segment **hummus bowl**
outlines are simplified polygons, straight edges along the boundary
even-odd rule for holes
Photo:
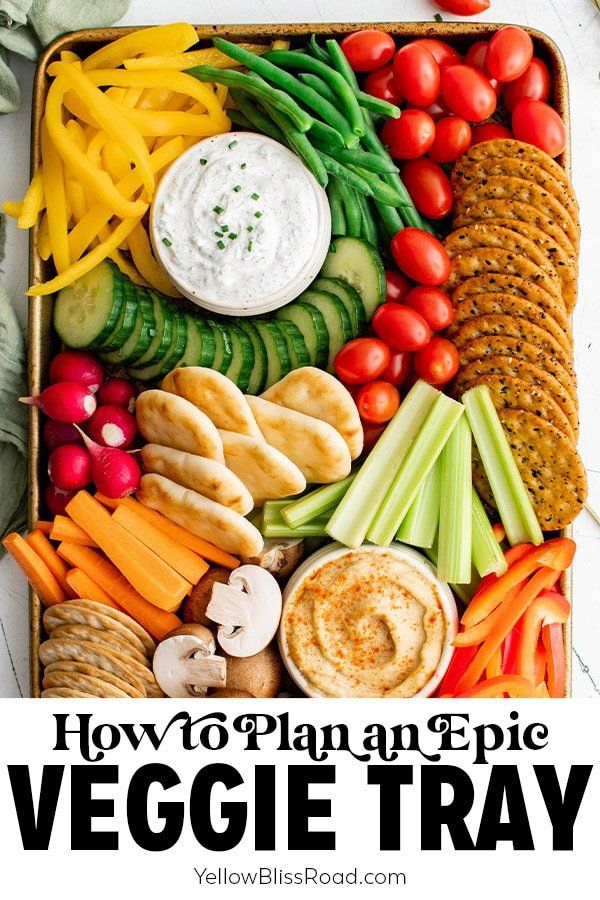
[[[392,544],[388,549],[367,544],[354,551],[334,542],[322,548],[307,559],[291,577],[284,592],[284,603],[279,635],[280,652],[290,676],[306,696],[345,698],[349,697],[392,698],[429,697],[437,690],[453,655],[452,642],[458,630],[458,614],[455,600],[449,586],[437,578],[434,567],[419,553],[401,544]]]

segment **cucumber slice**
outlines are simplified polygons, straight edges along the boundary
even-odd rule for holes
[[[149,292],[153,302],[153,310],[155,321],[156,334],[146,352],[140,358],[136,360],[134,368],[142,368],[157,363],[164,358],[171,344],[174,326],[173,321],[173,316],[166,299],[156,291],[150,290]]]
[[[101,352],[100,356],[107,362],[115,364],[132,365],[146,353],[156,334],[156,323],[154,318],[153,303],[147,291],[143,288],[135,285],[131,282],[125,282],[125,296],[136,297],[138,306],[135,324],[130,336],[120,349],[106,353]]]
[[[162,377],[177,366],[185,352],[187,337],[187,324],[185,316],[173,308],[171,312],[173,323],[171,343],[164,357],[159,361],[145,367],[137,369],[133,368],[127,369],[130,376],[141,381],[155,381]]]
[[[186,344],[184,353],[177,365],[178,367],[199,366],[202,353],[202,336],[195,319],[190,313],[183,313],[186,324]]]
[[[254,354],[254,363],[246,392],[253,395],[257,395],[263,391],[267,376],[267,353],[264,341],[254,324],[250,319],[244,318],[239,318],[235,320],[236,325],[246,333],[252,343]]]
[[[228,322],[222,326],[227,329],[231,340],[232,350],[232,360],[225,374],[231,380],[245,393],[247,390],[254,363],[254,354],[252,342],[246,333],[233,322]]]
[[[114,285],[121,285],[120,274],[118,282],[115,274],[119,269],[110,261],[104,261],[91,271],[60,291],[57,296],[54,308],[54,327],[59,337],[68,347],[97,349],[106,341],[116,327],[124,299],[123,291]]]
[[[286,341],[290,358],[292,369],[300,368],[310,364],[310,359],[304,338],[298,327],[291,321],[282,319],[275,322],[281,330]]]
[[[252,322],[260,334],[265,346],[267,357],[267,375],[264,387],[270,387],[291,371],[291,362],[286,341],[276,322],[261,319],[257,319]]]
[[[222,374],[226,374],[231,362],[233,354],[233,350],[229,333],[220,322],[210,319],[206,322],[212,329],[216,344],[215,353],[212,368],[218,371]]]
[[[118,269],[115,273],[114,289],[121,292],[122,296],[121,310],[115,327],[106,340],[99,349],[103,352],[119,349],[126,341],[130,335],[134,327],[136,319],[138,306],[137,297],[133,295],[126,285],[122,274]]]
[[[370,244],[358,238],[344,236],[333,239],[321,271],[322,276],[342,279],[356,289],[360,295],[364,306],[367,319],[370,320],[377,307],[385,301],[386,287],[385,271],[378,251]]]
[[[203,318],[197,316],[193,316],[197,328],[200,334],[201,340],[201,351],[199,361],[195,364],[204,367],[212,368],[215,356],[216,346],[215,338],[212,329]]]
[[[296,301],[278,310],[274,315],[277,320],[289,320],[298,327],[304,338],[311,364],[320,368],[326,368],[329,354],[329,336],[323,315],[315,306],[300,301]]]
[[[302,294],[299,299],[314,306],[322,313],[329,336],[329,350],[327,366],[328,371],[333,372],[333,364],[336,354],[346,342],[352,339],[353,335],[351,319],[345,306],[335,295],[310,289]]]
[[[323,291],[337,296],[346,307],[352,323],[352,337],[355,338],[361,335],[366,328],[367,323],[365,309],[360,296],[356,289],[346,282],[338,278],[325,278],[321,277],[316,279],[311,285],[311,289]]]

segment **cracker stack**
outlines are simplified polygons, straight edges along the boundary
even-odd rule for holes
[[[455,319],[447,334],[459,351],[460,367],[451,391],[456,398],[475,385],[488,385],[542,527],[549,531],[563,528],[575,519],[586,499],[586,475],[577,450],[578,408],[570,318],[576,301],[580,228],[577,201],[571,184],[559,164],[537,147],[513,140],[491,140],[472,147],[455,164],[452,175],[455,201],[453,228],[444,244],[452,261],[451,276],[445,286],[455,305]],[[474,479],[479,494],[490,507],[495,504],[480,461],[474,457]]]

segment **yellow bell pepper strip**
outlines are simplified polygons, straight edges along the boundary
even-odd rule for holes
[[[478,698],[501,698],[507,695],[511,698],[531,698],[537,696],[536,689],[532,682],[518,675],[501,675],[481,682],[468,689],[453,695],[456,699]]]
[[[224,116],[222,108],[211,86],[203,83],[183,72],[171,71],[150,71],[133,72],[117,69],[110,69],[87,73],[87,78],[96,86],[142,87],[184,94],[194,98],[197,102],[202,103],[208,112],[217,118]],[[168,102],[169,96],[164,102]],[[144,108],[141,102],[140,107]]]
[[[564,698],[566,691],[566,661],[563,624],[553,623],[542,627],[542,640],[546,653],[547,677],[548,690],[551,697],[556,698]]]
[[[77,224],[84,217],[88,210],[87,198],[83,187],[80,182],[72,178],[67,178],[66,183],[66,194],[74,220]]]
[[[135,87],[130,87],[126,92],[123,102],[124,105],[132,108],[136,107],[140,100],[144,92],[143,88]]]
[[[172,92],[168,90],[155,87],[153,88],[145,88],[141,97],[135,108],[142,110],[148,110],[163,111],[172,97]]]
[[[227,68],[242,65],[232,61],[228,56],[215,48],[210,47],[194,51],[190,51],[186,53],[172,54],[164,54],[125,59],[123,63],[125,69],[135,71],[152,69],[171,70],[181,71],[199,65],[211,65],[217,68]],[[241,43],[242,48],[257,55],[261,55],[274,47],[267,45],[247,43]]]
[[[127,91],[125,88],[115,86],[110,88],[105,92],[105,96],[112,100],[114,102],[122,104],[124,102]]]
[[[132,265],[122,253],[118,249],[109,254],[109,258],[117,265],[121,272],[129,277],[135,284],[145,287],[149,287],[148,282],[143,279],[136,268]]]
[[[54,263],[57,272],[61,273],[69,268],[70,262],[68,239],[68,222],[63,165],[49,134],[47,126],[47,117],[43,118],[41,130],[41,144],[43,184],[47,207],[49,239]]]
[[[47,211],[43,214],[40,224],[37,237],[37,251],[43,261],[47,261],[51,255],[51,249],[49,239],[48,218]]]
[[[19,229],[30,229],[36,222],[40,213],[45,207],[45,199],[42,169],[38,167],[24,196],[21,206],[21,211],[17,222]]]
[[[122,218],[134,217],[143,215],[148,205],[141,200],[133,201],[126,200],[119,192],[107,174],[95,166],[79,148],[62,122],[62,102],[67,86],[59,80],[55,80],[49,90],[46,103],[46,121],[52,144],[67,167],[96,198],[100,202],[110,208],[112,212]],[[46,199],[48,204],[48,195],[46,191]]]
[[[167,277],[154,257],[149,239],[144,228],[140,223],[129,236],[128,243],[133,262],[144,279],[158,291],[171,297],[180,297],[179,293]]]
[[[61,51],[60,57],[61,61],[71,63],[81,63],[81,58],[77,54],[72,51],[64,50],[66,51]]]
[[[22,201],[12,201],[8,200],[3,203],[2,208],[3,212],[12,218],[19,218],[22,213],[23,205]]]
[[[140,134],[119,112],[120,106],[112,101],[77,67],[69,64],[57,62],[48,67],[48,75],[55,77],[68,86],[85,104],[101,129],[105,131],[126,153],[140,171],[144,185],[151,196],[154,190],[154,177],[150,166],[148,149]]]
[[[84,130],[76,119],[71,119],[66,122],[65,126],[69,134],[82,152],[86,152],[88,141]]]
[[[51,280],[31,286],[27,292],[28,296],[37,296],[55,293],[89,272],[118,248],[121,243],[126,239],[141,219],[141,217],[124,219],[112,233],[109,239],[101,243],[67,269]]]
[[[114,68],[123,64],[124,60],[143,54],[163,54],[168,55],[182,53],[198,41],[196,30],[188,23],[173,23],[166,25],[156,26],[133,31],[121,38],[106,44],[83,61],[83,69],[87,71],[104,68]]]
[[[131,170],[127,156],[117,144],[113,141],[107,140],[102,149],[102,161],[104,169],[108,172],[113,181],[116,183],[126,176]]]
[[[565,625],[570,613],[570,603],[557,591],[545,590],[540,593],[527,609],[523,617],[521,628],[515,651],[516,673],[531,681],[535,680],[536,658],[536,652],[543,627],[554,624]]]

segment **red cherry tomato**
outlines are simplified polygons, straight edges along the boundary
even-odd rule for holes
[[[523,99],[519,102],[512,115],[512,129],[516,139],[532,144],[546,152],[552,157],[556,157],[564,151],[567,143],[566,129],[562,120],[556,111],[546,103],[536,100]]]
[[[459,354],[453,343],[445,338],[433,337],[427,346],[415,354],[414,365],[416,374],[425,381],[434,386],[444,385],[456,375],[459,365]]]
[[[366,423],[363,423],[363,453],[368,453],[375,445],[385,429],[385,425],[374,425]]]
[[[388,382],[398,387],[404,383],[410,374],[412,369],[412,353],[403,351],[392,351],[389,364],[381,375],[379,380]]]
[[[456,116],[447,116],[436,121],[434,141],[428,152],[429,157],[438,163],[448,163],[453,162],[470,147],[472,131],[469,123],[465,120]]]
[[[443,117],[449,116],[451,115],[450,111],[439,96],[436,101],[424,110],[436,121]]]
[[[486,56],[486,68],[490,76],[502,83],[513,81],[522,75],[531,63],[534,51],[533,42],[529,34],[523,29],[517,26],[509,25],[496,32],[490,40]]]
[[[464,65],[449,66],[442,70],[441,87],[442,97],[452,112],[470,122],[480,122],[490,117],[496,109],[497,100],[496,95],[489,81],[482,72],[472,67]]]
[[[397,388],[385,381],[374,381],[363,386],[358,393],[356,400],[357,409],[362,420],[370,424],[383,424],[389,421],[396,413],[400,404],[400,397]]]
[[[413,43],[421,46],[428,50],[442,69],[447,65],[460,63],[462,60],[460,53],[453,47],[445,42],[434,38],[425,38],[414,41]]]
[[[436,0],[438,6],[444,10],[460,16],[472,16],[486,10],[490,7],[490,0]]]
[[[419,285],[412,289],[405,299],[405,303],[420,314],[425,320],[432,331],[440,331],[452,324],[454,317],[454,308],[448,294],[437,287],[424,285]]]
[[[336,356],[334,362],[334,368],[341,381],[349,385],[360,385],[378,378],[386,368],[390,360],[390,348],[380,339],[367,337],[353,340],[342,347]]]
[[[551,76],[548,68],[541,58],[534,57],[526,70],[520,77],[505,85],[503,89],[503,96],[504,104],[511,113],[522,99],[531,99],[545,102],[549,99],[551,90]]]
[[[353,70],[357,72],[369,72],[382,66],[391,60],[395,50],[395,45],[392,37],[384,31],[366,29],[346,36],[341,42],[341,47]]]
[[[410,105],[420,107],[426,107],[435,101],[439,93],[440,83],[440,67],[429,50],[416,41],[401,47],[395,55],[393,64],[394,80],[398,90]]]
[[[402,104],[402,98],[395,84],[393,76],[393,68],[390,63],[369,73],[365,79],[363,86],[363,90],[369,94],[385,101],[398,105]]]
[[[502,86],[498,80],[490,77],[485,65],[489,41],[475,41],[469,48],[464,59],[464,64],[477,69],[483,73],[488,79],[498,98],[502,91]]]
[[[405,305],[393,303],[385,303],[376,310],[372,320],[377,335],[395,350],[411,352],[425,347],[431,338],[431,331],[426,321],[416,311]]]
[[[471,146],[488,140],[507,139],[513,138],[512,132],[505,126],[498,123],[491,122],[473,126],[472,133]]]
[[[412,288],[411,282],[400,272],[393,270],[386,270],[386,301],[400,303]]]
[[[435,136],[435,123],[429,114],[423,110],[411,108],[404,110],[401,117],[397,119],[389,119],[382,130],[381,135],[382,141],[389,147],[391,156],[397,159],[414,159],[426,153],[433,143]]]
[[[392,240],[391,245],[392,254],[397,265],[408,277],[421,284],[434,285],[441,285],[449,278],[451,266],[449,257],[443,245],[436,237],[421,229],[409,227],[398,232]]]
[[[454,196],[451,184],[446,174],[439,164],[425,157],[417,159],[407,161],[402,167],[402,179],[418,211],[426,217],[435,220],[445,218],[452,210]]]

